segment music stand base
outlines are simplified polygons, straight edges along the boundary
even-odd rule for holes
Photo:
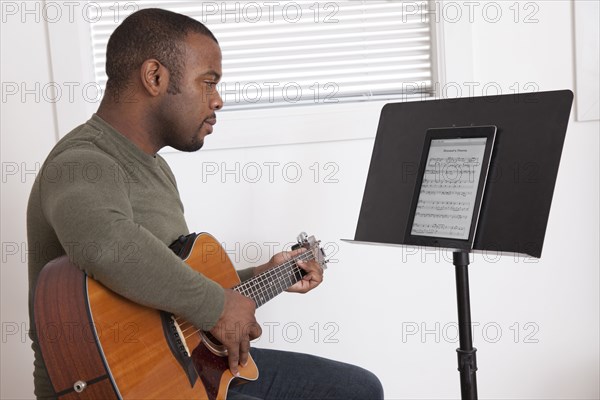
[[[457,350],[458,362],[458,369],[460,373],[461,393],[462,400],[475,400],[479,397],[477,396],[476,373],[477,369],[476,360],[476,349],[472,345],[472,334],[470,308],[470,300],[468,275],[469,253],[464,251],[455,251],[453,254],[453,263],[455,266],[457,299],[459,328],[459,340],[460,346]]]

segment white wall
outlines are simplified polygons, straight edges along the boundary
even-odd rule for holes
[[[2,167],[1,222],[2,265],[0,269],[1,290],[0,294],[1,314],[1,360],[0,399],[33,398],[33,355],[26,332],[29,326],[27,296],[28,291],[26,255],[26,206],[29,192],[41,163],[56,141],[54,109],[35,88],[38,81],[42,85],[52,80],[49,64],[46,31],[46,26],[30,17],[30,23],[20,23],[20,19],[8,19],[0,24],[2,98],[0,118],[1,130],[1,163]],[[31,93],[25,95],[21,88],[32,89]],[[19,93],[10,96],[14,91],[15,84]]]
[[[458,398],[459,391],[456,355],[454,272],[446,253],[412,253],[398,248],[347,245],[338,239],[353,237],[378,119],[378,108],[369,105],[358,111],[354,136],[367,139],[232,149],[211,150],[226,134],[259,136],[261,131],[230,121],[218,126],[203,150],[194,154],[168,153],[164,154],[177,176],[190,230],[209,231],[222,240],[241,266],[267,258],[272,241],[278,250],[302,229],[327,242],[333,259],[322,287],[307,296],[285,295],[257,311],[265,334],[255,345],[309,352],[359,364],[373,370],[383,381],[387,399]],[[480,398],[543,399],[599,399],[599,182],[599,121],[582,123],[570,121],[541,261],[520,258],[486,259],[476,255],[470,271],[475,345],[478,349],[478,382]],[[502,2],[503,17],[496,24],[486,21],[482,13],[485,2],[475,8],[472,23],[463,4],[463,18],[455,24],[448,8],[444,25],[445,35],[446,82],[462,85],[467,96],[465,81],[500,88],[506,94],[531,82],[541,90],[574,88],[572,4],[567,1],[517,3],[521,13],[515,23],[512,2]],[[24,166],[30,169],[44,158],[57,136],[52,104],[29,95],[22,102],[20,96],[9,96],[2,104],[2,298],[2,366],[0,398],[32,398],[31,352],[21,333],[27,324],[27,284],[23,249],[12,255],[12,244],[25,242],[25,206],[34,175],[20,176]],[[30,19],[23,23],[13,18],[2,24],[2,82],[51,82],[45,26]],[[323,107],[321,113],[311,111],[301,126],[314,137],[326,136],[331,127],[331,108]],[[522,22],[533,11],[538,23]],[[339,126],[352,130],[352,124],[339,120]],[[494,17],[492,5],[487,8],[487,20]],[[16,175],[8,174],[15,165],[19,168]],[[275,128],[286,131],[285,122]],[[257,170],[263,174],[255,184]],[[303,174],[295,183],[297,170]],[[270,112],[263,116],[268,125]],[[533,3],[539,8],[524,8]]]

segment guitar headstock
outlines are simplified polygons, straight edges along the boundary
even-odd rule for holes
[[[326,269],[328,260],[325,259],[326,256],[323,249],[320,246],[321,241],[316,239],[314,236],[308,236],[305,232],[301,232],[297,237],[297,244],[291,247],[293,251],[301,247],[303,247],[310,251],[312,251],[315,259],[321,266],[324,269]]]

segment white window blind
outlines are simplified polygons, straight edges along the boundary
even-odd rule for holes
[[[298,1],[175,1],[95,2],[98,16],[91,23],[92,42],[96,81],[104,88],[107,79],[104,71],[106,44],[111,33],[126,16],[139,9],[157,7],[185,14],[205,24],[217,37],[223,53],[223,80],[218,86],[225,103],[224,110],[288,106],[299,104],[325,104],[346,101],[383,100],[432,94],[432,41],[428,1]]]

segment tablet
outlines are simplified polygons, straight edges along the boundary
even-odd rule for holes
[[[473,245],[497,130],[497,126],[470,126],[467,127],[435,128],[427,130],[408,221],[406,236],[406,243],[416,245],[471,250]]]

